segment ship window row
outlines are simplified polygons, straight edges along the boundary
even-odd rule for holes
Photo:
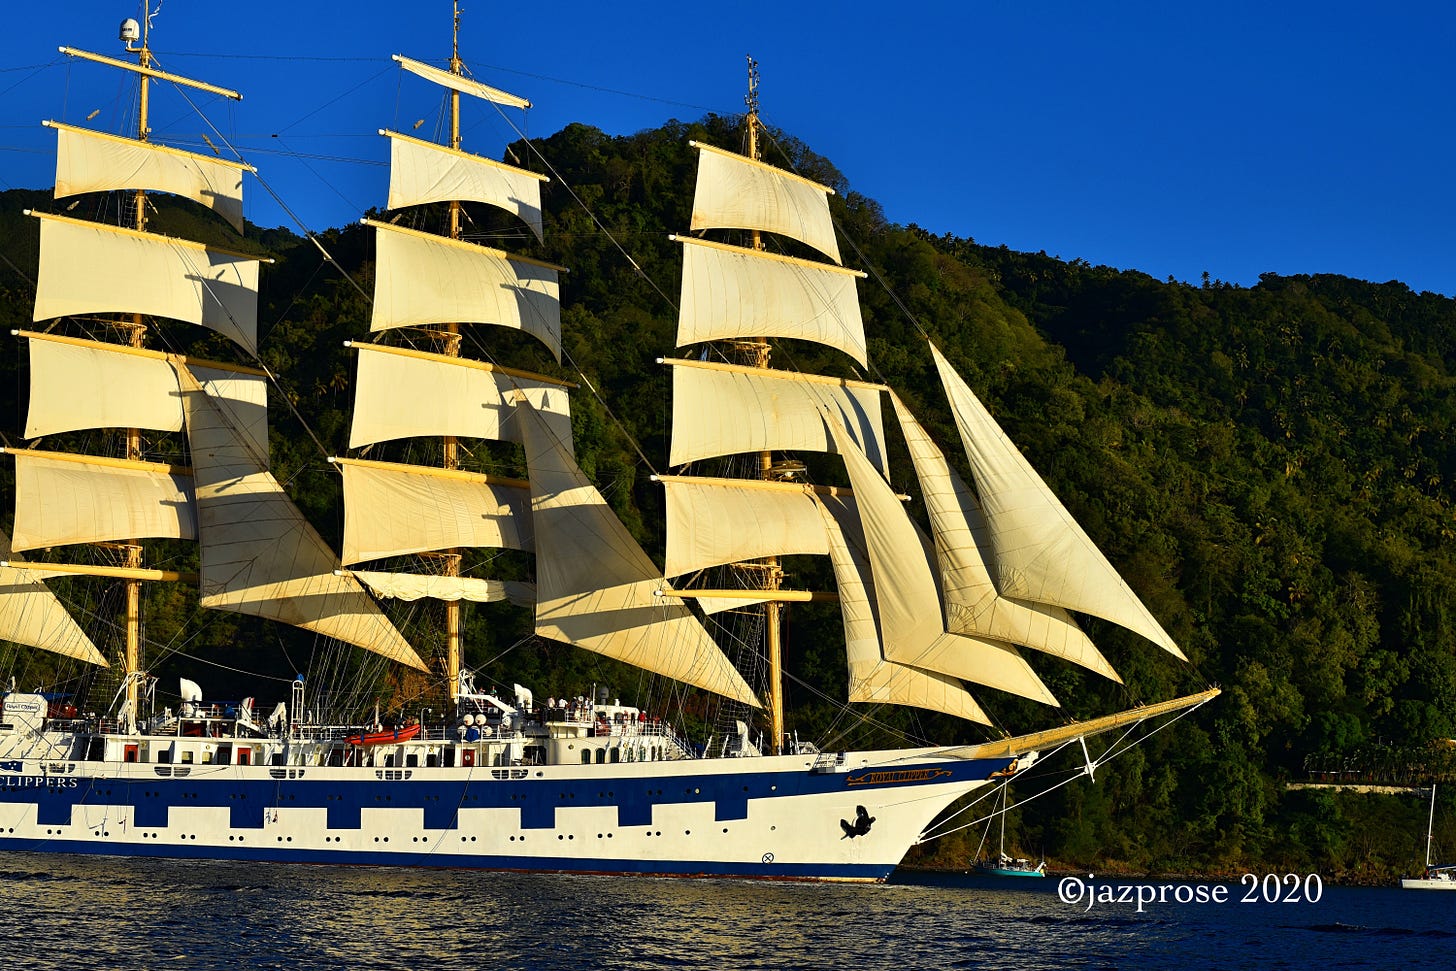
[[[584,748],[581,753],[581,764],[605,764],[609,762],[615,764],[624,761],[623,756],[625,750],[625,762],[648,761],[659,761],[662,757],[662,750],[656,746],[649,746],[639,749],[634,747],[620,748]]]

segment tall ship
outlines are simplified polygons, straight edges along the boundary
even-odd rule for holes
[[[1071,615],[1075,610],[1122,625],[1181,660],[1183,654],[1026,461],[935,345],[908,349],[934,359],[973,475],[967,482],[890,386],[775,367],[778,341],[814,341],[872,374],[854,270],[842,265],[826,187],[763,161],[754,66],[741,151],[699,143],[691,222],[677,237],[683,263],[676,351],[654,349],[672,373],[671,474],[657,475],[667,519],[664,567],[643,549],[575,458],[569,381],[496,360],[526,339],[562,359],[561,266],[482,245],[466,231],[469,204],[502,212],[525,241],[543,239],[542,174],[463,150],[461,99],[509,112],[529,103],[472,78],[460,56],[457,43],[446,68],[398,55],[402,83],[436,85],[448,106],[448,140],[384,130],[391,162],[386,215],[366,220],[376,252],[368,332],[349,345],[356,362],[348,455],[332,456],[345,497],[342,552],[336,552],[295,506],[269,464],[268,371],[256,360],[260,258],[149,231],[149,191],[190,198],[241,232],[243,164],[150,141],[147,86],[158,80],[231,98],[237,93],[158,70],[149,49],[150,10],[121,30],[133,60],[62,50],[139,77],[140,104],[134,138],[57,123],[56,199],[108,191],[132,200],[126,226],[41,212],[35,329],[19,332],[30,370],[24,447],[14,447],[15,515],[0,571],[0,639],[106,670],[111,705],[13,683],[0,696],[0,849],[58,853],[764,879],[884,881],[947,807],[1026,768],[1048,749],[1199,706],[1217,689],[1033,733],[981,743],[823,751],[791,730],[785,704],[781,612],[791,602],[837,601],[842,621],[849,704],[908,706],[991,726],[973,685],[1058,705],[1023,653],[1033,651],[1119,679]],[[301,674],[277,703],[215,702],[190,678],[173,694],[148,673],[143,584],[194,585],[198,606],[302,628],[346,651],[338,663],[429,686],[438,706],[378,714]],[[635,700],[536,685],[497,689],[466,664],[464,606],[505,600],[530,607],[533,637],[613,658],[672,688]],[[190,325],[224,337],[238,360],[199,360],[167,349],[166,330]],[[122,592],[78,615],[47,584],[98,576]],[[784,557],[827,556],[835,590],[795,589]],[[442,620],[425,649],[389,618],[424,604]],[[914,469],[890,469],[884,402],[888,399]],[[909,514],[891,474],[917,478],[930,532]],[[678,703],[711,701],[716,717],[683,719]],[[165,559],[195,543],[195,573]],[[809,466],[832,469],[838,485],[813,483]],[[99,647],[87,632],[95,624],[120,633]],[[421,211],[442,218],[443,232],[424,231]]]

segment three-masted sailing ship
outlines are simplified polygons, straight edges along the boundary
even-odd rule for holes
[[[462,95],[510,111],[528,103],[470,77],[458,42],[446,70],[397,55],[411,82],[437,85],[449,100],[450,138],[442,144],[390,131],[389,211],[446,208],[445,234],[377,219],[371,341],[352,344],[358,366],[349,456],[334,459],[344,482],[345,548],[336,556],[302,518],[268,470],[265,373],[245,365],[196,361],[145,346],[148,317],[202,324],[254,354],[258,260],[146,232],[43,214],[36,319],[125,339],[61,336],[62,326],[23,334],[31,352],[30,440],[80,429],[125,428],[122,456],[16,450],[17,514],[0,600],[0,636],[98,664],[104,657],[44,585],[60,573],[94,573],[134,583],[192,578],[141,563],[141,537],[197,541],[202,606],[261,615],[424,669],[426,664],[373,599],[440,600],[445,619],[438,674],[454,704],[444,724],[336,727],[314,718],[303,682],[265,720],[245,706],[213,706],[187,681],[176,711],[151,702],[134,609],[127,609],[122,682],[130,686],[111,718],[57,709],[44,694],[9,690],[0,719],[0,847],[61,852],[821,880],[884,880],[941,810],[1057,743],[1197,705],[1209,692],[1046,732],[983,744],[822,753],[785,730],[776,615],[785,602],[837,598],[843,618],[852,703],[909,705],[989,723],[968,683],[1056,704],[1020,650],[1040,651],[1117,678],[1068,612],[1087,612],[1129,627],[1178,657],[1179,651],[932,346],[974,473],[966,483],[885,385],[772,368],[775,340],[811,340],[869,364],[853,270],[842,268],[825,187],[759,160],[756,85],[751,91],[746,156],[698,144],[698,184],[683,259],[678,345],[699,353],[673,360],[673,419],[666,569],[657,568],[573,457],[568,382],[470,354],[490,341],[479,326],[516,329],[561,358],[560,267],[479,245],[462,230],[462,202],[505,211],[538,240],[544,232],[539,174],[463,151],[459,115]],[[668,714],[590,697],[537,702],[531,691],[483,692],[465,667],[458,604],[506,599],[532,605],[535,635],[596,652],[721,698],[743,716],[734,737],[707,747],[684,736]],[[241,165],[150,144],[143,111],[137,139],[61,127],[56,194],[122,190],[171,192],[203,203],[241,228]],[[710,633],[723,609],[762,611],[769,675],[761,697]],[[911,449],[934,535],[924,536],[889,483],[882,406],[888,395]],[[786,590],[783,556],[828,555],[836,591]],[[481,575],[476,550],[519,550],[534,563],[534,582]],[[793,452],[831,452],[843,459],[847,487],[810,484]],[[519,444],[525,472],[512,478],[477,466],[478,441]],[[19,560],[22,552],[97,543],[121,565]],[[188,465],[149,461],[140,430],[186,433]],[[188,83],[153,67],[143,24],[127,42],[138,63],[74,53],[142,76]],[[781,236],[825,256],[829,264],[773,248]],[[720,567],[750,582],[712,588],[702,578]],[[765,731],[747,727],[762,707]]]

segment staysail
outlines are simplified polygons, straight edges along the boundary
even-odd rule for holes
[[[0,640],[22,644],[104,667],[108,666],[105,658],[56,597],[42,582],[48,576],[42,563],[33,568],[13,561],[9,536],[0,531],[0,559],[6,561],[0,567]]]
[[[948,630],[955,633],[975,635],[1025,646],[1079,664],[1120,683],[1121,678],[1063,608],[1042,604],[1026,604],[998,595],[985,560],[989,542],[983,515],[973,493],[896,394],[890,395],[922,489],[933,532]]]
[[[952,408],[986,517],[998,591],[1003,597],[1064,607],[1097,616],[1137,632],[1180,659],[1187,658],[1021,454],[933,343],[931,350]]]
[[[339,559],[297,509],[268,470],[267,457],[236,429],[184,364],[176,364],[194,467],[198,526],[201,541],[200,578],[202,606],[263,617],[301,627],[361,647],[405,665],[423,669],[426,665],[353,579],[338,575]]]
[[[529,404],[520,404],[526,446],[537,553],[537,588],[536,633],[600,653],[752,706],[759,705],[750,687],[679,599],[662,595],[665,579]]]

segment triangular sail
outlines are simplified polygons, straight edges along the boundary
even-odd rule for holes
[[[77,624],[57,598],[42,582],[44,566],[38,563],[34,570],[12,563],[8,566],[0,566],[0,640],[23,644],[104,667],[108,666],[105,658]],[[12,552],[9,536],[0,531],[0,558],[9,562]]]
[[[897,395],[890,395],[920,483],[935,540],[948,630],[952,632],[980,636],[1021,645],[1077,663],[1120,683],[1122,679],[1062,607],[1019,603],[998,595],[982,554],[990,542],[977,499]]]
[[[659,595],[666,581],[528,402],[519,405],[531,485],[537,568],[536,634],[578,646],[755,707],[759,704],[745,681],[680,599]]]
[[[336,575],[342,563],[297,509],[268,470],[266,457],[237,429],[184,365],[176,364],[193,462],[201,553],[199,566],[202,606],[263,617],[301,627],[369,650],[402,664],[425,670],[424,663],[354,579]]]
[[[1056,699],[1011,644],[945,632],[937,586],[923,540],[892,490],[855,445],[839,423],[826,414],[826,424],[839,445],[856,497],[873,574],[885,657],[896,662],[982,684],[1056,706]]]
[[[892,704],[922,708],[949,714],[981,724],[992,724],[987,714],[957,679],[895,663],[884,658],[869,561],[856,508],[838,497],[818,497],[815,502],[823,519],[838,592],[845,637],[849,678],[848,698],[850,702]]]
[[[1059,606],[1097,616],[1137,632],[1182,660],[1186,657],[1022,455],[933,343],[931,349],[956,420],[988,524],[999,592],[1005,597]]]

